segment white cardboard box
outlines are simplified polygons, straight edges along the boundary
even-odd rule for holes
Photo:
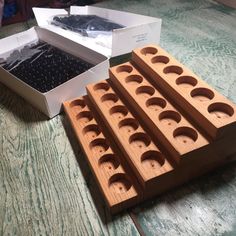
[[[66,10],[60,9],[33,8],[34,13],[39,26],[43,27],[52,31],[89,48],[102,54],[108,57],[113,57],[128,53],[130,53],[134,48],[141,47],[147,44],[153,44],[151,43],[159,44],[160,39],[161,25],[162,19],[125,12],[101,8],[90,6],[81,7],[75,6],[70,7],[70,14],[96,15],[126,26],[125,28],[117,29],[113,30],[111,39],[110,48],[106,46],[106,42],[101,44],[101,41],[95,38],[89,38],[68,30],[63,29],[59,27],[55,26],[50,23],[53,17],[53,16],[67,14]]]
[[[0,66],[0,81],[24,98],[35,107],[51,118],[58,114],[61,110],[63,101],[85,94],[85,86],[90,83],[94,83],[100,80],[108,77],[109,62],[107,57],[96,52],[55,33],[46,29],[39,27],[34,27],[28,30],[11,36],[0,40],[0,58],[7,58],[13,50],[23,48],[25,45],[37,42],[39,39],[60,49],[95,65],[91,69],[75,77],[47,92],[42,93],[31,87],[2,68]]]

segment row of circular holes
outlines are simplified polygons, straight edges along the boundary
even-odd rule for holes
[[[210,89],[204,88],[195,88],[197,89],[193,89],[190,93],[191,97],[202,96],[203,96],[210,100],[214,98],[214,94]],[[193,77],[189,76],[182,76],[177,78],[176,83],[178,85],[182,84],[186,84],[186,83],[191,85],[194,86],[197,84],[197,80]],[[125,78],[125,82],[128,83],[135,82],[139,84],[141,84],[143,80],[143,77],[139,75],[134,74]],[[127,65],[123,65],[119,67],[118,66],[117,71],[118,73],[123,72],[131,73],[133,69],[131,66]],[[149,92],[150,93],[154,93],[154,89],[150,87]],[[136,94],[140,91],[136,90]],[[148,87],[147,85],[146,87]]]
[[[185,134],[195,142],[197,140],[198,136],[197,132],[193,129],[189,127],[179,127],[174,130],[173,134],[174,138],[179,137],[177,136],[182,136]],[[159,119],[160,121],[164,119],[171,119],[178,123],[181,121],[181,116],[178,112],[170,110],[166,110],[168,111],[164,111],[159,114]],[[152,97],[154,98],[149,98],[146,102],[146,106],[148,107],[154,105],[156,105],[162,108],[162,109],[166,107],[166,100],[162,98],[158,97]],[[137,94],[144,93],[144,92],[150,95],[151,96],[155,93],[155,89],[154,88],[150,86],[145,85],[137,88],[135,92]],[[126,76],[125,81],[129,83],[134,81],[140,84],[143,80],[142,76],[138,75],[131,75],[127,77]],[[124,70],[129,73],[131,73],[133,69],[131,66],[126,65],[122,65],[122,66],[117,68],[118,73],[124,71]],[[186,143],[186,139],[183,139],[183,142]],[[173,123],[168,122],[169,126]]]
[[[193,129],[189,127],[177,127],[173,132],[173,137],[176,138],[177,136],[181,136],[185,134],[189,137],[195,142],[196,141],[198,136],[197,132]],[[159,114],[159,120],[161,121],[165,119],[169,119],[173,120],[177,123],[179,123],[181,120],[181,116],[178,112],[171,110],[167,110],[162,112]],[[167,103],[165,99],[158,97],[152,97],[154,98],[149,98],[146,102],[146,106],[148,107],[152,105],[157,105],[163,109],[166,107]],[[155,92],[155,90],[153,87],[149,86],[141,86],[136,89],[136,94],[138,94],[144,92],[148,93],[151,97]],[[172,123],[168,121],[168,125],[172,125]],[[183,142],[186,143],[186,141]]]
[[[132,121],[132,127],[133,131],[137,130],[139,126],[138,122],[133,118],[126,118],[120,121],[119,120],[118,126],[120,130],[123,126],[131,125],[130,124]],[[110,108],[109,113],[111,115],[118,112],[122,114],[123,117],[126,117],[128,114],[128,109],[123,105],[118,105]],[[133,142],[140,136],[146,145],[149,145],[150,143],[150,138],[144,133],[135,133],[130,136],[129,141],[130,145]],[[115,103],[118,101],[118,96],[112,93],[107,93],[101,97],[101,101],[103,102],[110,99]],[[99,83],[101,84],[97,84],[94,88],[95,90],[103,88],[105,88],[104,85],[106,85],[106,90],[109,90],[109,85],[105,83]],[[127,132],[131,132],[130,128]]]
[[[164,163],[164,159],[159,155],[161,154],[155,151],[146,151],[141,157],[141,162],[144,162],[145,160],[152,161],[152,160],[156,162],[157,161],[161,167]],[[138,124],[136,120],[131,118],[129,118],[122,120],[119,124],[119,128],[120,128],[125,125],[129,125],[133,126],[134,131],[138,128]],[[87,126],[83,129],[83,133],[85,133],[91,130],[95,131],[97,136],[100,134],[99,127],[94,124],[92,124]],[[138,133],[131,135],[130,139],[130,143],[131,142],[137,138],[137,135],[140,139],[140,135],[146,142],[146,145],[150,144],[150,142],[145,135],[146,134]],[[90,145],[90,148],[99,144],[99,143],[103,145],[106,144],[106,141],[102,139],[99,139],[92,141]],[[81,104],[82,100],[76,100],[70,105],[74,106],[79,105],[82,109],[86,106],[83,104]],[[107,160],[109,154],[105,155],[100,160],[100,165],[108,160],[108,158]],[[180,129],[175,131],[177,136],[177,134],[182,132]],[[118,168],[118,165],[117,167],[115,162],[111,164],[115,167],[113,168]],[[78,118],[85,116],[83,115],[78,115]],[[85,114],[82,110],[79,114]],[[111,108],[111,111],[115,109],[113,108],[115,107]],[[87,118],[88,116],[89,113],[86,113]],[[91,116],[89,120],[93,120]],[[108,146],[104,148],[107,150]],[[113,183],[111,180],[110,185]],[[123,106],[119,106],[120,108]],[[83,111],[85,112],[87,112],[88,111]],[[192,130],[188,131],[191,132],[191,131]]]
[[[114,191],[117,193],[122,193],[126,192],[130,189],[132,185],[131,182],[128,177],[125,173],[116,173],[109,178],[108,183],[109,187]],[[98,163],[101,169],[102,166],[105,171],[113,171],[117,169],[120,165],[120,161],[118,157],[113,153],[106,153],[108,154],[103,154],[99,159]],[[106,152],[108,150],[109,146],[105,138],[98,138],[98,139],[94,139],[90,144],[90,149],[92,149],[98,146],[100,146],[103,148],[102,152]],[[99,125],[93,125],[93,127],[88,125],[83,130],[84,135],[89,130],[93,129],[91,130],[98,132],[97,135],[99,135],[101,131],[100,130],[98,126]]]
[[[218,103],[213,103],[209,105],[207,109],[209,113],[213,113],[222,112],[227,116],[223,116],[224,117],[231,117],[234,113],[234,112],[233,108],[229,105],[225,103],[216,102]],[[212,100],[215,96],[214,92],[209,89],[205,88],[195,88],[197,89],[193,89],[190,93],[191,97],[200,97],[198,100],[202,102],[206,100]],[[181,76],[176,79],[176,84],[178,85],[183,84],[187,84],[193,87],[197,85],[198,82],[194,77],[190,76]],[[163,72],[167,74],[168,73],[175,73],[179,75],[183,74],[183,70],[181,67],[177,66],[169,66],[165,68],[164,68]],[[159,55],[161,56],[154,56],[150,61],[154,64],[159,62],[161,63],[168,64],[169,62],[169,58],[165,56]],[[157,54],[158,50],[152,47],[142,48],[141,53],[144,55],[150,54],[153,55]],[[222,116],[217,114],[216,113],[217,118],[222,118]],[[129,70],[130,72],[130,67]]]
[[[116,174],[110,178],[109,183],[109,187],[113,186],[117,193],[122,193],[128,191],[132,185],[130,183],[124,174]],[[143,153],[141,157],[141,163],[145,162],[146,160],[154,162],[158,162],[161,167],[164,163],[164,159],[159,152],[150,150]],[[114,154],[106,154],[99,158],[99,164],[100,166],[109,161],[108,165],[107,165],[109,170],[118,168],[120,164],[117,158]],[[104,149],[105,152],[109,147],[105,139],[101,138],[92,140],[90,144],[90,148],[96,147],[97,145],[101,145]],[[132,118],[128,118],[123,120],[119,123],[119,127],[121,127],[129,124],[136,130],[139,126],[136,120]],[[150,143],[149,137],[142,133],[136,133],[130,136],[130,144],[137,138],[142,138],[146,145],[149,145]],[[86,126],[83,130],[83,135],[90,131],[96,132],[97,137],[100,133],[99,127],[95,124],[91,124]],[[85,116],[90,120],[92,120],[91,112],[87,111],[83,111],[78,114],[77,118],[81,118]],[[82,109],[86,106],[82,107],[82,100],[76,100],[70,105],[73,106],[80,105]],[[110,113],[112,114],[115,107],[112,107]],[[118,187],[116,187],[118,181],[118,185],[123,185]],[[120,108],[123,106],[117,106]]]
[[[137,140],[141,140],[146,146],[150,146],[151,141],[150,137],[145,133],[139,132],[140,133],[135,133],[130,136],[129,141],[130,144],[137,141]],[[135,119],[131,118],[126,118],[120,121],[119,120],[118,126],[120,130],[123,126],[128,126],[132,127],[133,130],[137,130],[139,126],[138,122]],[[125,106],[121,105],[117,105],[110,108],[109,113],[111,115],[117,112],[122,113],[123,117],[127,116],[128,112],[127,108]],[[111,93],[106,93],[108,94],[104,94],[101,98],[102,103],[103,102],[110,99],[115,103],[118,101],[118,97],[115,94]],[[111,88],[110,87],[107,83],[100,83],[96,85],[95,84],[94,89],[95,91],[102,90],[107,91]],[[162,160],[159,153],[158,155],[158,161],[161,166],[165,163],[163,157]],[[144,153],[145,154],[141,156],[141,162],[142,162],[147,159],[147,155],[149,158],[151,157]],[[153,155],[155,151],[151,151]],[[129,128],[128,132],[132,131]]]
[[[92,132],[92,140],[89,145],[90,149],[94,148],[98,145],[102,145],[103,149],[104,147],[104,151],[108,150],[109,146],[107,143],[106,139],[102,138],[96,138],[101,132],[98,125],[96,124],[89,124],[84,127],[82,131],[83,135],[89,134],[87,133]],[[131,187],[132,185],[125,174],[118,173],[112,176],[111,176],[108,182],[109,186],[113,188],[116,192],[117,193],[122,193],[128,191]],[[117,169],[120,165],[120,162],[118,158],[115,154],[109,153],[110,154],[105,154],[100,157],[98,163],[100,167],[103,166],[105,170],[109,170],[109,171]],[[76,106],[80,107],[80,110],[83,110],[86,106],[84,102],[84,100],[78,99],[72,102],[71,101],[70,107],[72,108]],[[88,122],[92,120],[93,118],[90,111],[82,111],[78,113],[77,118],[78,119],[85,117],[88,119]]]
[[[197,85],[198,82],[194,77],[190,76],[181,76],[176,79],[176,83],[177,85],[188,84],[193,87]],[[142,76],[134,74],[135,75],[131,75],[125,78],[126,83],[133,82],[142,83],[143,79]],[[128,65],[122,65],[116,68],[117,73],[125,72],[130,73],[134,70],[133,69],[132,66]],[[171,67],[167,67],[167,69],[165,72],[165,73],[169,73],[178,72],[178,70],[173,70],[174,66],[169,66]],[[178,75],[182,74],[182,72],[181,73],[177,73]],[[157,56],[160,57],[165,57],[163,56]]]
[[[149,107],[153,105],[157,105],[161,107],[162,109],[166,107],[166,100],[162,99],[164,98],[156,97],[152,97],[154,98],[149,98],[146,102],[146,106]],[[181,117],[178,112],[172,111],[165,111],[161,113],[159,117],[159,120],[166,118],[167,118],[168,114],[170,114],[173,119],[178,123],[180,122],[181,118]],[[140,86],[142,87],[138,87],[136,91],[136,94],[139,94],[145,92],[152,96],[155,92],[154,88],[149,86]],[[128,110],[124,107],[120,105],[119,105],[112,108],[111,108],[110,112],[111,116],[114,112],[118,111],[122,112],[124,116],[128,114]],[[102,102],[106,101],[106,99],[112,99],[114,103],[118,101],[118,97],[114,94],[110,93],[103,95],[101,99]],[[95,90],[102,89],[105,91],[108,91],[110,87],[109,86],[108,84],[104,83],[98,83],[94,88]]]
[[[166,107],[167,103],[165,99],[158,97],[152,97],[154,98],[149,98],[146,102],[146,106],[149,107],[155,105],[156,105],[163,109],[164,108]],[[180,114],[174,111],[168,110],[170,111],[163,111],[159,116],[159,120],[165,119],[169,117],[170,117],[178,123],[180,122],[181,118]],[[155,93],[155,89],[153,87],[149,86],[141,86],[136,89],[135,93],[138,94],[145,92],[149,94],[151,96]],[[131,75],[125,78],[126,83],[137,82],[135,83],[141,84],[143,81],[143,77],[139,75],[137,75],[133,74],[135,75]],[[125,70],[129,73],[131,73],[133,69],[131,66],[128,66],[124,65],[119,68],[116,69],[118,70],[116,71],[121,72]],[[127,70],[130,69],[129,71]]]

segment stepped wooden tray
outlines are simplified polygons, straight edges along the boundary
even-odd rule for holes
[[[115,213],[181,184],[212,169],[234,160],[230,157],[236,152],[236,106],[204,82],[160,47],[153,45],[133,50],[132,61],[110,68],[110,78],[101,82],[87,86],[87,95],[83,97],[64,102],[64,108],[75,132],[106,202],[111,212]]]

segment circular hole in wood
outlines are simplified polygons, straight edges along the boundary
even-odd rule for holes
[[[192,144],[197,140],[198,136],[197,132],[193,129],[189,127],[180,127],[176,129],[175,130],[173,133],[174,138],[179,142],[185,145],[190,145]]]
[[[106,140],[103,138],[98,138],[96,139],[89,143],[91,144],[89,146],[92,151],[96,154],[100,155],[106,151],[109,147],[109,145],[108,145]]]
[[[86,105],[84,101],[85,100],[79,99],[77,99],[73,101],[70,103],[70,106],[71,108],[77,106],[81,109],[83,109]]]
[[[162,123],[163,124],[170,126],[173,126],[180,122],[181,118],[181,116],[178,112],[170,110],[166,110],[168,111],[164,111],[159,115],[159,119]]]
[[[176,79],[176,84],[184,88],[191,88],[197,85],[198,82],[197,81],[194,77],[188,76],[182,76]]]
[[[145,98],[149,98],[151,96],[155,93],[155,89],[153,87],[149,86],[141,86],[137,88],[135,92],[136,92],[136,94],[141,96]]]
[[[191,95],[194,99],[199,101],[201,102],[208,101],[214,98],[214,94],[210,89],[204,88],[195,88],[197,89],[193,89],[190,94],[191,94]]]
[[[131,135],[129,139],[129,143],[135,148],[139,148],[141,149],[146,147],[150,145],[151,141],[150,137],[145,133],[144,133],[138,132],[140,133],[135,133]]]
[[[154,98],[149,98],[146,102],[146,106],[150,109],[155,110],[153,111],[158,111],[163,109],[166,105],[167,104],[165,99],[158,97],[152,97]]]
[[[165,56],[156,56],[152,58],[151,61],[153,64],[165,64],[169,63],[169,58]]]
[[[129,191],[132,185],[130,181],[125,174],[118,173],[118,174],[113,175],[109,180],[109,187],[111,190],[112,191],[117,194],[121,194],[125,193]]]
[[[136,85],[142,83],[143,79],[143,77],[139,75],[131,75],[125,78],[125,82],[132,85]]]
[[[183,73],[183,69],[181,67],[177,66],[167,66],[169,67],[165,67],[163,71],[165,74],[177,76],[175,75],[181,75]]]
[[[101,101],[107,105],[107,106],[111,106],[115,104],[118,100],[117,94],[116,96],[114,93],[106,93],[108,94],[104,94],[101,98]]]
[[[83,109],[86,105],[84,101],[85,100],[79,99],[77,99],[73,101],[70,103],[70,108],[76,113],[77,113]]]
[[[118,157],[114,154],[106,154],[102,156],[99,160],[99,164],[100,168],[104,169],[105,171],[109,171],[114,170],[118,168],[120,164]]]
[[[109,89],[110,88],[109,84],[108,84],[104,82],[100,82],[102,83],[97,83],[99,84],[94,85],[93,89],[97,92],[101,94],[102,94],[106,93]]]
[[[127,118],[122,120],[121,120],[118,125],[119,129],[123,130],[122,131],[122,132],[130,134],[136,130],[138,129],[139,125],[137,121],[138,120],[136,120],[132,118]]]
[[[121,105],[117,105],[117,106],[112,107],[109,112],[111,116],[116,117],[114,118],[120,119],[124,118],[128,113],[128,111],[126,107]]]
[[[217,102],[218,103],[214,103],[210,105],[209,104],[208,111],[208,112],[214,116],[219,119],[223,119],[228,118],[232,116],[233,116],[234,112],[234,109],[229,105],[225,103]]]
[[[118,66],[116,69],[116,72],[119,73],[123,73],[123,72],[127,73],[131,73],[133,71],[133,67],[129,65],[120,65],[122,66]]]
[[[164,165],[165,161],[165,159],[161,153],[157,151],[151,150],[142,154],[141,159],[141,161],[144,167],[149,170],[152,169],[158,169]]]
[[[158,52],[157,48],[153,47],[145,47],[147,48],[143,48],[141,51],[141,54],[146,55],[144,56],[150,55],[154,55]]]
[[[88,125],[84,128],[82,132],[84,136],[90,140],[91,140],[97,137],[101,132],[98,126],[99,125],[93,124],[89,124],[91,125]]]
[[[93,117],[90,111],[83,111],[79,113],[76,118],[77,118],[77,120],[83,124],[85,124],[92,120],[93,118]]]

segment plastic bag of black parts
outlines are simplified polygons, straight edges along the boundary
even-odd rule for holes
[[[122,25],[111,21],[107,19],[94,15],[69,15],[71,16],[63,15],[58,15],[53,17],[51,24],[55,25],[68,30],[82,34],[84,36],[95,38],[99,35],[111,35],[113,30],[122,28],[126,27]]]
[[[93,65],[81,59],[64,52],[59,49],[48,44],[44,42],[37,42],[39,43],[24,46],[21,50],[14,50],[6,59],[0,58],[0,66],[1,66],[16,77],[32,87],[37,90],[43,93],[49,91],[54,88],[93,67]]]

